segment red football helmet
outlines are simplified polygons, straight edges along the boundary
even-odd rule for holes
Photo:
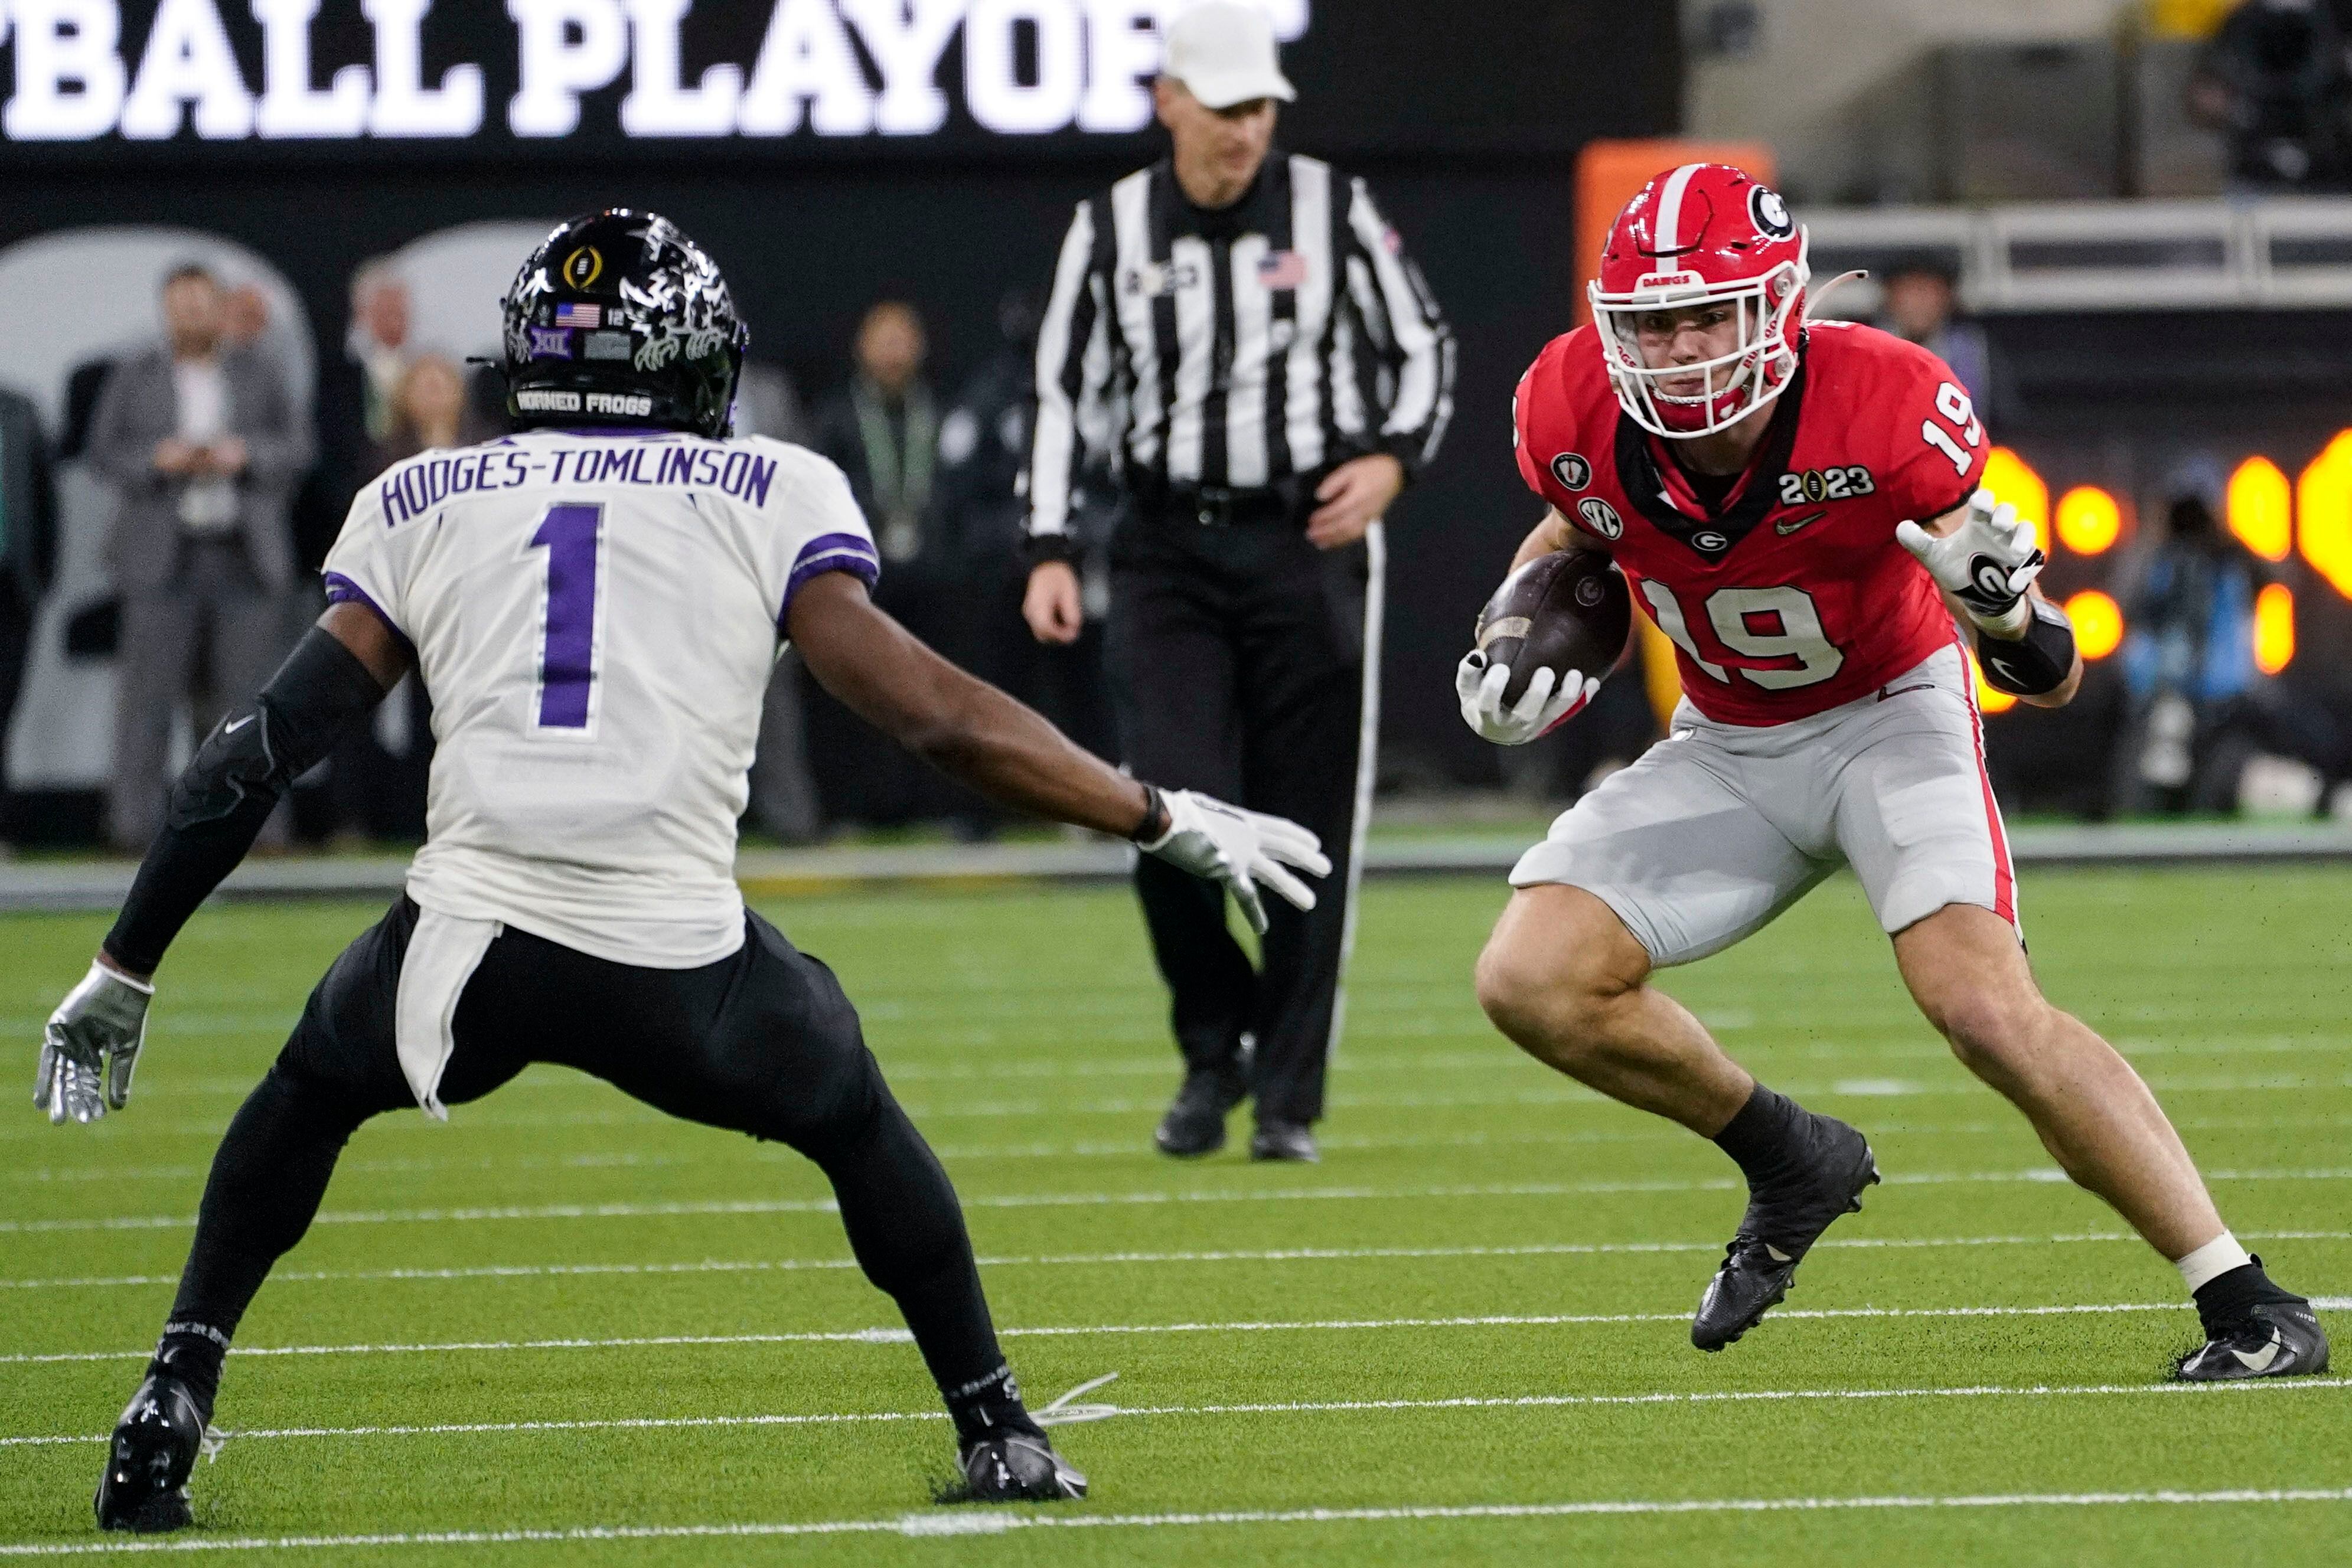
[[[1739,170],[1721,164],[1691,162],[1657,176],[1632,199],[1612,225],[1589,298],[1612,387],[1625,413],[1643,427],[1662,436],[1689,438],[1718,432],[1776,398],[1790,383],[1796,369],[1795,329],[1801,321],[1809,273],[1806,232],[1793,222],[1780,195]],[[1643,358],[1635,326],[1642,314],[1717,302],[1732,302],[1738,313],[1738,343],[1731,352],[1692,363],[1653,366]],[[1704,375],[1704,385],[1670,394],[1664,383]]]

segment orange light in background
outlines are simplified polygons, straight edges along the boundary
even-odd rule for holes
[[[1979,483],[1993,492],[1999,501],[2013,506],[2020,516],[2034,524],[2040,541],[2047,548],[2050,533],[2049,491],[2042,476],[2010,448],[1996,445],[1987,454]]]
[[[1999,714],[2014,706],[2018,700],[2013,695],[1998,690],[1986,683],[1972,652],[1969,656],[1969,664],[1975,685],[1978,706],[1985,714]]]
[[[2297,537],[2305,560],[2340,593],[2352,597],[2352,429],[2339,433],[2304,470],[2296,485]]]
[[[2055,525],[2057,537],[2068,550],[2083,556],[2097,556],[2113,546],[2121,533],[2121,513],[2115,497],[2097,486],[2079,486],[2065,492],[2057,505]]]
[[[2248,549],[2265,559],[2275,563],[2286,559],[2292,549],[2292,499],[2290,485],[2283,471],[2267,457],[2257,455],[2244,459],[2231,474],[2226,489],[2226,519],[2229,529]]]
[[[2110,595],[2093,589],[2073,594],[2063,606],[2074,626],[2076,647],[2086,661],[2095,661],[2112,654],[2123,641],[2126,628],[2121,607]]]
[[[2292,591],[2283,584],[2273,583],[2263,588],[2256,598],[2252,632],[2255,661],[2260,671],[2266,675],[2278,674],[2291,663],[2295,652],[2294,608]]]

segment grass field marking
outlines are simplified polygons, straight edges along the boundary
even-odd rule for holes
[[[964,1208],[1011,1209],[1038,1207],[1150,1207],[1205,1203],[1369,1200],[1388,1201],[1506,1197],[1544,1197],[1689,1193],[1742,1188],[1742,1177],[1471,1185],[1417,1188],[1333,1187],[964,1196]],[[313,1225],[399,1224],[465,1221],[654,1218],[838,1212],[834,1199],[693,1200],[320,1212]],[[184,1228],[194,1225],[194,1215],[152,1215],[0,1221],[0,1235]],[[1884,1178],[1889,1186],[1990,1183],[2063,1184],[2069,1179],[2054,1166],[2003,1171],[1892,1173]],[[2304,1169],[2213,1169],[2202,1173],[2207,1181],[2330,1181],[2352,1179],[2352,1167],[2315,1167]]]
[[[1687,1322],[1688,1312],[1639,1313],[1493,1314],[1423,1317],[999,1327],[1001,1337],[1049,1338],[1270,1333],[1331,1333],[1412,1329],[1622,1325]],[[789,1343],[845,1343],[887,1345],[912,1343],[912,1335],[903,1328],[872,1327],[845,1331],[801,1331],[722,1335],[668,1335],[402,1343],[236,1347],[230,1353],[239,1358],[742,1346]],[[2193,1311],[2191,1303],[2169,1301],[2075,1304],[1973,1305],[1910,1308],[1780,1309],[1772,1314],[1775,1321],[1877,1320],[2022,1317]],[[55,1364],[146,1359],[152,1350],[0,1354],[0,1364]],[[2312,1304],[2330,1311],[2352,1306],[2352,1297],[2317,1297]]]
[[[2352,1488],[2207,1491],[2163,1490],[2114,1492],[1748,1499],[1600,1500],[1549,1503],[1412,1506],[1143,1514],[1061,1513],[976,1509],[907,1514],[886,1519],[679,1525],[578,1527],[562,1530],[508,1530],[82,1542],[0,1544],[0,1556],[46,1557],[115,1553],[554,1543],[575,1544],[658,1540],[781,1538],[858,1534],[894,1534],[912,1538],[992,1534],[1029,1530],[1169,1529],[1265,1525],[1451,1521],[1570,1517],[1968,1508],[2242,1505],[2352,1501]]]
[[[1714,1253],[1722,1249],[1720,1241],[1654,1241],[1436,1247],[1316,1248],[982,1256],[975,1260],[982,1268],[1161,1265],[1205,1263]],[[713,1260],[657,1263],[520,1264],[361,1270],[291,1270],[272,1272],[272,1282],[452,1281],[464,1280],[592,1276],[650,1276],[856,1270],[854,1258],[769,1260]],[[1830,1238],[1816,1243],[1813,1249],[1899,1249],[2097,1243],[2140,1243],[2137,1236],[2121,1230],[2041,1235],[1924,1238]],[[47,1290],[149,1287],[177,1283],[176,1273],[0,1280],[0,1290]],[[2352,1240],[2352,1230],[2239,1230],[2241,1240]]]
[[[1889,1389],[1731,1390],[1610,1395],[1469,1396],[1419,1399],[1266,1402],[1146,1406],[1109,1406],[1110,1417],[1149,1418],[1265,1415],[1436,1412],[1451,1410],[1662,1406],[1801,1401],[1870,1401],[1892,1399],[2103,1396],[2175,1394],[2192,1397],[2264,1389],[2287,1392],[2352,1388],[2352,1377],[2303,1378],[2209,1384],[2183,1383],[1934,1386]],[[590,1419],[243,1429],[223,1432],[227,1440],[331,1439],[635,1430],[688,1429],[945,1421],[943,1410],[906,1412],[854,1412],[664,1417],[613,1417]],[[108,1435],[0,1437],[0,1448],[97,1445],[110,1440]]]

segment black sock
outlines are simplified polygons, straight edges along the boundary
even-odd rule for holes
[[[1739,1166],[1752,1189],[1763,1187],[1784,1170],[1806,1113],[1794,1102],[1758,1082],[1746,1103],[1714,1140]]]
[[[2250,1308],[2263,1304],[2304,1303],[2305,1299],[2290,1292],[2269,1280],[2257,1255],[2250,1262],[2214,1277],[2193,1292],[2200,1322],[2209,1338],[2218,1337],[2220,1330],[2242,1318]]]
[[[1014,1377],[1008,1365],[1001,1364],[992,1373],[967,1385],[941,1390],[956,1427],[960,1448],[1009,1431],[1042,1437],[1043,1432],[1025,1409]]]
[[[215,1406],[223,1362],[228,1348],[229,1335],[209,1324],[176,1319],[167,1323],[148,1369],[148,1375],[165,1371],[187,1385],[208,1420]]]

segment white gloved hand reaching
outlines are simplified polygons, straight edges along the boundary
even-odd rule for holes
[[[1966,516],[1957,528],[1938,538],[1916,521],[1898,522],[1895,537],[1980,627],[2008,637],[2019,634],[2031,612],[2024,601],[2030,587],[2046,565],[2046,557],[2038,546],[2034,523],[2020,517],[2014,507],[1998,502],[1991,490],[1979,488],[1969,498]]]
[[[1564,723],[1591,702],[1601,681],[1574,670],[1560,677],[1547,667],[1536,671],[1516,707],[1505,706],[1503,693],[1512,675],[1509,665],[1489,662],[1483,652],[1473,650],[1457,665],[1456,688],[1465,722],[1483,738],[1498,745],[1516,746],[1528,743]]]
[[[1302,911],[1316,907],[1316,893],[1286,868],[1293,867],[1320,878],[1332,869],[1315,833],[1284,818],[1254,812],[1192,791],[1162,791],[1157,797],[1168,814],[1167,831],[1150,841],[1138,841],[1139,849],[1191,873],[1223,883],[1233,894],[1255,932],[1264,935],[1268,922],[1258,891],[1261,883]]]
[[[87,976],[64,999],[47,1021],[41,1048],[34,1103],[56,1124],[70,1120],[86,1124],[126,1105],[153,988],[94,961]]]

